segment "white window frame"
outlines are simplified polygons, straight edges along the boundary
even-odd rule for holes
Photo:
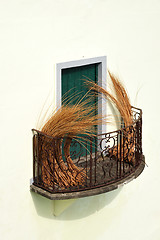
[[[62,69],[77,67],[80,67],[86,65],[94,64],[98,64],[98,85],[101,86],[106,86],[107,67],[107,60],[106,56],[102,56],[100,57],[96,57],[92,58],[84,59],[73,61],[58,63],[56,65],[56,107],[60,107],[62,103],[61,87],[61,83]],[[106,113],[106,103],[101,96],[100,98],[99,96],[98,103],[98,114],[103,114],[105,117]],[[98,125],[98,134],[101,134],[106,132],[106,125],[102,124],[103,125]]]

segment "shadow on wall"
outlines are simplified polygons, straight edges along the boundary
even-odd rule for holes
[[[31,195],[38,215],[45,218],[60,220],[64,220],[68,221],[71,220],[84,218],[95,213],[111,203],[117,196],[120,192],[122,188],[119,188],[115,190],[110,192],[94,196],[82,198],[77,199],[73,204],[69,207],[59,216],[55,217],[53,214],[53,201],[55,200],[50,200],[44,197],[33,192],[31,192]]]

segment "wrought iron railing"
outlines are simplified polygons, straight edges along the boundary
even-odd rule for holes
[[[70,160],[72,160],[72,165],[74,166],[70,172],[74,174],[74,167],[79,170],[79,174],[83,175],[83,181],[72,184],[71,177],[68,173],[70,169],[63,152],[63,141],[66,139],[56,139],[46,135],[38,130],[33,129],[33,185],[52,193],[65,193],[93,189],[106,186],[127,177],[135,171],[143,160],[142,155],[142,110],[134,107],[132,107],[133,119],[133,124],[131,125],[113,132],[103,134],[90,138],[84,138],[80,140],[72,138],[70,150]],[[61,152],[63,165],[61,164],[56,164],[59,160],[57,159],[56,148],[57,142],[61,142]],[[67,185],[64,182],[64,178],[65,174],[70,180]],[[78,180],[78,175],[76,176]]]

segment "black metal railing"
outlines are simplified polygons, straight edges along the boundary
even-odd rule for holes
[[[120,180],[128,176],[135,171],[143,159],[142,158],[142,110],[134,107],[132,107],[133,119],[133,124],[113,132],[101,134],[95,137],[90,138],[72,139],[62,138],[64,139],[53,138],[37,130],[33,129],[33,184],[51,193],[57,193],[79,191],[87,190],[105,186]],[[69,140],[70,154],[68,157],[63,151],[65,144]]]

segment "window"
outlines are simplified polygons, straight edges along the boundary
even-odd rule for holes
[[[106,58],[104,55],[103,57],[99,57],[68,62],[60,63],[57,64],[56,73],[56,103],[59,107],[62,103],[62,99],[68,99],[70,94],[70,96],[76,94],[80,95],[79,96],[79,97],[84,96],[84,94],[88,92],[87,88],[84,88],[84,81],[83,83],[84,76],[90,79],[100,85],[100,86],[105,85],[106,81]],[[95,97],[93,104],[98,105],[98,112],[99,114],[103,112],[104,115],[106,112],[106,108],[102,98],[96,99]],[[99,125],[96,130],[98,134],[106,132],[105,125]],[[103,105],[103,110],[102,108]]]

